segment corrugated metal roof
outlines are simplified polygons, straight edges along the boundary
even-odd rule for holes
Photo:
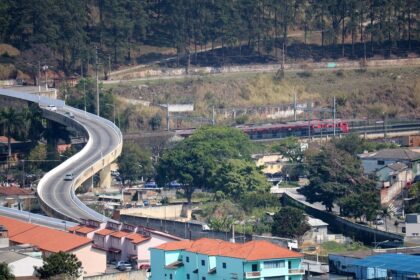
[[[399,254],[381,254],[379,255],[369,256],[365,258],[352,262],[351,265],[374,268],[378,268],[397,271],[397,272],[414,273],[420,273],[420,256],[415,255]]]
[[[9,264],[19,260],[27,257],[25,255],[10,251],[4,251],[0,252],[0,263],[4,263],[2,262]]]

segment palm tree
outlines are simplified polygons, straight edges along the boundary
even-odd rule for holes
[[[385,231],[387,231],[387,218],[390,218],[391,216],[391,214],[388,208],[389,207],[383,207],[381,210],[381,215],[384,220],[385,227]]]
[[[12,154],[11,144],[11,140],[12,134],[17,132],[21,130],[23,126],[24,122],[23,117],[21,113],[12,108],[7,108],[0,112],[0,123],[3,124],[6,130],[7,137],[8,143],[8,158],[9,160]]]

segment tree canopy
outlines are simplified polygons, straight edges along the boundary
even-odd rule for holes
[[[333,144],[328,144],[322,147],[319,152],[308,157],[307,162],[309,185],[308,185],[299,190],[306,198],[310,202],[319,202],[323,204],[328,211],[332,211],[334,205],[339,205],[341,215],[358,218],[365,217],[369,219],[373,218],[374,214],[379,208],[379,194],[374,181],[364,176],[360,161],[354,154],[350,154],[348,151],[354,152],[353,143],[344,145],[343,150],[338,148]]]
[[[273,219],[272,230],[272,234],[277,236],[289,238],[300,238],[304,233],[310,229],[309,225],[303,211],[297,208],[286,206],[288,207],[283,207],[274,215]]]
[[[174,148],[167,150],[159,160],[157,168],[157,181],[159,185],[164,186],[171,181],[176,180],[183,185],[188,202],[191,202],[191,197],[195,188],[212,189],[215,181],[214,177],[219,167],[227,160],[233,159],[246,160],[250,159],[251,144],[249,139],[243,132],[238,129],[223,127],[209,126],[200,128],[192,135],[188,138],[178,143]]]
[[[56,56],[59,60],[56,66],[67,73],[74,71],[78,63],[84,65],[93,64],[95,50],[93,46],[98,46],[100,50],[99,60],[106,66],[111,59],[113,65],[132,63],[134,48],[138,52],[144,44],[159,46],[168,46],[176,49],[179,56],[188,56],[206,46],[222,46],[220,63],[224,63],[224,59],[231,50],[233,56],[246,58],[249,54],[246,49],[255,49],[259,55],[264,51],[275,51],[274,57],[278,57],[283,43],[287,46],[294,43],[287,38],[291,29],[298,29],[303,32],[305,45],[309,34],[320,31],[320,42],[324,52],[332,52],[336,56],[363,56],[363,48],[369,57],[375,55],[375,50],[391,55],[403,50],[415,50],[415,44],[419,37],[418,27],[419,1],[402,1],[396,0],[382,1],[348,0],[333,1],[287,0],[276,1],[270,0],[203,0],[199,1],[187,0],[172,1],[168,0],[151,1],[119,0],[84,1],[80,0],[45,0],[41,2],[32,0],[2,0],[0,7],[0,41],[13,44],[23,51],[39,46],[48,51],[43,53]],[[27,56],[31,61],[32,72],[36,76],[37,62],[41,59],[33,59]],[[212,57],[204,56],[199,63],[204,63]],[[300,51],[296,56],[304,56],[305,52]],[[314,50],[313,46],[308,46],[308,51]],[[43,57],[43,64],[49,58]],[[350,40],[351,46],[345,46]],[[363,43],[368,43],[365,49]],[[107,73],[108,67],[103,67]]]
[[[152,163],[151,156],[150,152],[133,143],[125,143],[120,157],[118,159],[119,172],[124,185],[127,181],[132,182],[138,180],[142,178],[146,180],[152,178],[154,174],[154,168]]]
[[[61,251],[58,253],[52,254],[47,257],[43,259],[44,263],[42,267],[35,267],[35,271],[41,279],[49,279],[54,276],[60,276],[64,279],[77,279],[81,274],[82,263],[80,262],[74,254],[66,253]]]

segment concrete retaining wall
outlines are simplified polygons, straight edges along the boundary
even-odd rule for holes
[[[146,271],[142,270],[135,270],[137,271],[123,272],[115,273],[100,275],[97,276],[83,277],[83,279],[90,280],[144,280],[148,279],[147,274],[148,274]]]
[[[250,72],[275,72],[281,68],[281,64],[254,64],[256,65],[238,66],[210,67],[193,67],[189,69],[189,75],[199,75],[223,73]],[[120,79],[125,80],[129,79],[155,77],[174,76],[179,76],[186,75],[186,71],[185,68],[169,68],[147,69],[137,69],[130,72],[130,69],[122,70],[119,73],[115,72],[110,81],[104,81],[104,83],[112,83]],[[326,69],[349,69],[362,67],[361,61],[338,61],[336,62],[321,62],[295,63],[285,64],[284,69],[287,70],[303,70]],[[399,59],[377,60],[367,60],[365,64],[366,67],[402,66],[409,66],[420,65],[420,58],[411,58],[407,59]]]
[[[180,218],[181,213],[183,205],[181,204],[177,204],[179,205],[171,205],[155,207],[130,208],[124,209],[120,209],[120,215],[131,215],[161,219],[176,219]]]
[[[342,234],[346,236],[352,237],[353,239],[361,241],[366,244],[372,244],[375,242],[380,242],[388,240],[392,241],[396,240],[403,241],[405,237],[401,234],[392,233],[379,230],[363,225],[354,223],[343,218],[335,215],[331,213],[314,208],[300,202],[294,199],[285,193],[284,193],[281,201],[285,204],[297,207],[303,209],[307,213],[312,216],[319,219],[329,224],[329,229],[334,232]]]
[[[134,216],[128,215],[121,215],[120,220],[121,222],[130,224],[135,225],[139,225],[151,228],[171,234],[182,238],[195,240],[203,237],[221,239],[227,241],[232,237],[232,232],[220,232],[208,230],[203,230],[203,225],[196,222],[185,222],[151,218]],[[237,232],[235,235],[236,242],[243,242],[244,238],[242,234]],[[253,240],[251,235],[245,235],[245,241]]]

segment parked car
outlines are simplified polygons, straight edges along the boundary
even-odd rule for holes
[[[381,219],[376,219],[374,222],[374,224],[379,225],[383,225],[384,223],[385,222]]]
[[[74,177],[73,173],[67,173],[64,178],[65,181],[71,181],[75,178]]]
[[[132,266],[131,263],[130,263],[126,261],[119,261],[116,266],[116,270],[117,269],[121,271],[127,271],[132,270]]]
[[[55,105],[51,104],[46,107],[47,110],[54,111],[54,112],[57,111],[57,107]]]
[[[152,181],[148,181],[150,182],[146,182],[144,185],[145,188],[157,188],[157,186],[156,182]]]

